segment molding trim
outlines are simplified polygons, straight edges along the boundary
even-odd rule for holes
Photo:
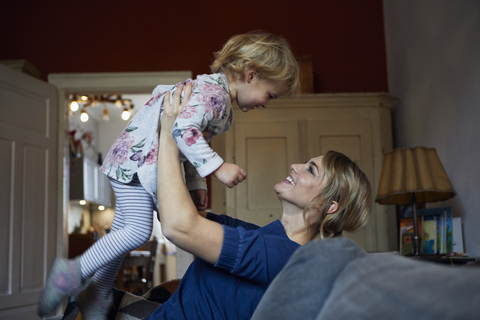
[[[385,92],[380,92],[378,93],[350,93],[308,94],[302,94],[284,99],[277,99],[269,103],[268,108],[290,108],[294,105],[300,108],[308,108],[329,107],[333,108],[348,107],[383,107],[392,108],[398,99]]]
[[[160,84],[175,84],[184,80],[192,76],[192,71],[180,71],[176,72],[142,72],[120,73],[78,73],[48,74],[48,82],[56,86],[60,89],[66,92],[71,93],[79,91],[99,92],[106,93],[114,92],[131,93],[151,93],[156,86]]]

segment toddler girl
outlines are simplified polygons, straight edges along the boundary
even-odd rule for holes
[[[104,319],[112,299],[111,288],[123,259],[127,253],[142,246],[149,240],[153,225],[152,212],[158,207],[156,192],[157,181],[156,177],[160,119],[162,115],[165,95],[173,100],[173,93],[178,90],[192,91],[187,105],[178,116],[172,131],[181,154],[181,160],[184,164],[187,186],[199,209],[205,209],[207,204],[205,177],[211,174],[230,188],[246,179],[246,171],[234,164],[226,162],[207,145],[212,137],[229,130],[232,120],[232,103],[236,101],[240,109],[245,112],[257,107],[265,108],[270,100],[291,95],[299,91],[299,67],[287,43],[283,38],[263,33],[249,33],[231,37],[221,50],[215,54],[215,60],[211,67],[213,74],[199,76],[176,85],[159,85],[153,92],[152,97],[130,122],[111,148],[105,159],[101,170],[109,177],[116,196],[116,210],[111,232],[100,239],[83,254],[73,260],[57,258],[52,267],[39,304],[38,315],[43,316],[51,312],[68,296],[74,295],[85,319]],[[93,281],[77,295],[86,281],[93,276]]]

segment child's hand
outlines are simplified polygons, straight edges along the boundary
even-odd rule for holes
[[[223,163],[217,170],[213,172],[213,175],[220,181],[226,185],[231,188],[242,182],[246,179],[247,175],[246,171],[235,164],[229,163]]]
[[[203,189],[196,189],[198,190],[193,190],[189,192],[192,199],[198,211],[199,210],[204,210],[208,207],[208,202],[207,191]]]

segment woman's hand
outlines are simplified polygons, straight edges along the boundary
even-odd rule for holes
[[[163,107],[163,114],[161,122],[161,132],[167,133],[171,135],[173,125],[178,115],[188,102],[192,91],[192,86],[190,82],[187,82],[186,85],[181,84],[177,88],[174,94],[173,99],[173,105],[170,104],[170,91],[167,91],[164,98]],[[183,100],[181,102],[181,93],[185,88]]]

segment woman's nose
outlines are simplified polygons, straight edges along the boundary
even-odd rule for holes
[[[291,167],[291,171],[296,173],[297,171],[297,167],[296,169],[297,164],[292,164]]]

